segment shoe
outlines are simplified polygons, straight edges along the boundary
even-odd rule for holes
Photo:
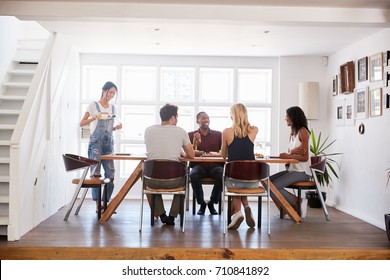
[[[161,214],[160,217],[162,223],[166,224],[168,221],[168,216],[164,213],[165,214]]]
[[[170,216],[166,218],[168,219],[167,220],[166,225],[170,225],[174,226],[175,224],[174,219],[175,221],[175,217],[171,216]]]
[[[199,210],[198,210],[197,214],[200,215],[204,215],[205,214],[206,204],[207,203],[202,203]]]
[[[208,205],[207,205],[211,215],[217,215],[218,213],[214,207],[214,203],[212,201],[208,202]]]
[[[234,214],[233,214],[231,223],[229,224],[228,229],[234,230],[239,228],[240,225],[244,219],[243,214],[242,215],[241,211],[239,211]]]
[[[255,221],[250,207],[248,206],[246,206],[245,209],[245,219],[247,224],[250,228],[254,228],[255,226]]]

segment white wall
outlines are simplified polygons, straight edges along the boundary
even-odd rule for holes
[[[0,50],[0,76],[2,81],[8,69],[11,61],[15,54],[16,50],[17,40],[19,37],[22,29],[22,25],[20,21],[13,17],[0,17],[0,35],[1,39]]]
[[[383,215],[390,212],[390,187],[386,188],[387,174],[386,168],[390,168],[390,132],[389,128],[390,120],[390,109],[383,109],[383,116],[371,117],[361,120],[356,120],[355,125],[349,126],[336,126],[336,102],[348,96],[342,95],[332,97],[331,91],[332,76],[338,74],[340,65],[350,61],[355,61],[355,77],[357,76],[357,60],[363,57],[390,50],[390,29],[385,29],[342,50],[329,57],[329,64],[326,77],[328,86],[327,93],[327,125],[332,137],[338,139],[334,148],[334,152],[343,152],[340,175],[340,180],[335,180],[332,190],[334,203],[336,208],[374,225],[384,229]],[[367,86],[374,88],[381,86],[381,82],[371,83],[367,81],[359,83],[355,79],[355,87],[360,88]],[[360,123],[364,123],[366,132],[363,136],[358,133],[358,127]],[[389,88],[384,88],[384,92],[389,92]]]

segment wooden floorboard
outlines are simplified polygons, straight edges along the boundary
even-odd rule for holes
[[[147,260],[158,259],[180,259],[184,260],[195,259],[267,259],[271,260],[290,259],[318,259],[322,260],[333,259],[363,259],[386,260],[390,259],[390,244],[384,231],[342,212],[329,208],[330,221],[326,221],[321,209],[308,208],[307,217],[297,224],[287,219],[280,219],[276,207],[272,204],[271,219],[271,235],[267,234],[266,208],[264,203],[262,228],[249,229],[244,221],[238,230],[228,232],[224,236],[222,217],[209,215],[207,211],[205,216],[193,215],[191,210],[187,212],[186,231],[182,233],[178,220],[175,226],[164,226],[157,220],[153,228],[150,224],[150,210],[145,207],[144,214],[143,231],[139,232],[139,223],[140,203],[135,200],[125,200],[107,223],[98,223],[95,212],[94,204],[90,201],[86,201],[78,216],[71,214],[68,221],[62,221],[66,211],[65,207],[30,231],[18,241],[8,242],[4,239],[0,241],[0,259],[131,259],[143,259]],[[255,213],[256,207],[253,203],[252,208]]]

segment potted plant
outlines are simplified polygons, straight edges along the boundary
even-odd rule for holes
[[[332,181],[331,173],[338,179],[338,176],[336,168],[339,169],[340,167],[337,161],[336,161],[331,157],[342,154],[340,153],[326,153],[327,149],[337,140],[329,141],[329,134],[322,142],[322,135],[320,131],[317,138],[313,128],[311,131],[311,140],[310,149],[312,156],[312,164],[316,162],[316,158],[322,156],[326,157],[326,166],[324,174],[319,176],[318,179],[319,183],[323,186],[328,186],[330,181]],[[321,208],[321,203],[318,197],[317,191],[309,191],[305,193],[308,200],[308,205],[313,208]],[[325,202],[326,198],[326,192],[321,192]]]

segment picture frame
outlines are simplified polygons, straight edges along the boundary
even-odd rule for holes
[[[338,75],[334,76],[332,78],[332,95],[334,96],[338,95]]]
[[[390,107],[390,97],[389,93],[383,93],[383,108],[389,109]]]
[[[368,67],[367,69],[368,62],[368,58],[367,56],[358,60],[358,82],[362,82],[367,80],[368,78]]]
[[[346,94],[353,93],[355,86],[354,66],[353,60],[348,62],[340,66],[340,82],[341,92],[339,93]]]
[[[345,125],[355,125],[355,95],[353,94],[346,96],[345,101],[345,109],[344,107],[345,113]]]
[[[368,117],[369,107],[369,88],[367,87],[363,87],[365,88],[361,88],[355,89],[355,105],[356,115],[356,119],[364,119]]]
[[[370,92],[370,117],[382,116],[382,88],[378,87],[380,88],[371,89]]]
[[[344,115],[345,117],[344,110],[344,100],[345,102],[344,98],[340,98],[340,99],[336,101],[336,125],[339,126],[344,126],[345,122]]]
[[[390,55],[390,51],[387,51],[383,52],[383,64],[384,66],[388,66],[389,64]]]
[[[369,62],[370,68],[370,82],[382,81],[383,79],[383,56],[382,52],[374,55],[370,56]]]

